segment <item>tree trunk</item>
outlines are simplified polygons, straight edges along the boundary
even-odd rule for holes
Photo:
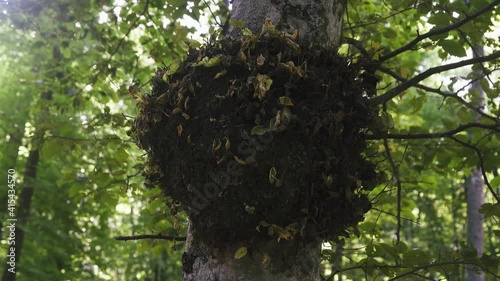
[[[483,187],[483,181],[481,168],[472,169],[472,176],[468,178],[467,183],[467,238],[468,244],[476,249],[479,257],[481,257],[483,253],[484,243],[484,233],[482,217],[478,210],[484,202]],[[475,271],[471,266],[467,267],[466,278],[467,281],[484,281],[484,275]]]
[[[24,230],[27,224],[29,217],[31,201],[33,195],[34,185],[36,181],[37,168],[39,161],[39,152],[37,148],[36,150],[31,150],[26,163],[24,174],[24,186],[19,196],[18,209],[16,216],[17,222],[14,223],[15,227],[14,231],[15,235],[15,244],[11,247],[15,249],[14,253],[15,261],[14,266],[8,264],[5,268],[3,274],[2,281],[15,281],[17,274],[11,271],[13,267],[17,272],[17,264],[19,264],[24,241]]]
[[[17,221],[15,224],[15,243],[12,247],[15,255],[15,272],[18,271],[17,266],[19,265],[25,240],[25,231],[29,222],[32,201],[37,180],[37,170],[40,160],[40,151],[43,145],[45,134],[47,130],[46,124],[50,116],[49,108],[45,105],[52,100],[53,91],[46,91],[41,93],[40,104],[41,111],[34,122],[36,130],[30,141],[31,147],[25,166],[23,177],[23,187],[19,194],[16,217]],[[13,273],[11,264],[7,264],[3,272],[2,281],[15,281],[17,274]],[[53,46],[52,59],[56,65],[60,64],[62,57],[58,44]],[[58,20],[65,23],[68,12],[60,5],[59,15]],[[55,29],[53,34],[57,34]]]
[[[244,21],[246,25],[253,33],[258,34],[261,32],[263,23],[267,18],[271,19],[273,24],[279,29],[293,34],[297,29],[299,32],[300,43],[304,46],[317,45],[328,47],[339,46],[341,36],[343,15],[345,10],[346,4],[346,0],[255,0],[251,1],[239,0],[234,0],[231,18]],[[234,34],[234,29],[229,32]]]
[[[472,170],[472,175],[466,180],[467,204],[467,238],[468,244],[477,250],[478,257],[481,257],[483,253],[484,243],[484,231],[482,217],[478,210],[484,202],[484,196],[483,192],[484,184],[482,176],[482,167],[479,167]],[[466,281],[484,281],[484,274],[473,269],[473,267],[469,265],[466,271]],[[478,100],[472,100],[472,103],[477,105],[480,110],[484,110],[485,103],[484,98],[485,94],[480,85],[479,82],[473,82],[472,87],[478,90],[480,94]],[[482,47],[473,47],[473,57],[484,56],[484,51]],[[479,115],[476,115],[475,119],[479,119]],[[479,76],[481,72],[477,71]]]
[[[9,140],[6,145],[5,158],[4,164],[5,169],[2,170],[1,174],[3,179],[7,179],[7,169],[15,169],[17,161],[19,148],[21,145],[24,132],[24,124],[18,124],[18,126],[13,128],[14,132],[9,134]],[[4,192],[0,197],[0,202],[4,202],[4,204],[1,204],[0,211],[1,214],[5,214],[7,218],[8,208],[8,204],[5,204],[8,200],[7,192]],[[3,230],[4,226],[3,223],[6,218],[2,218],[2,221],[0,221],[0,238],[4,239],[3,238]]]
[[[273,281],[277,280],[298,281],[320,281],[321,242],[304,244],[297,240],[290,241],[271,241],[258,244],[253,244],[246,255],[238,259],[235,258],[235,253],[239,250],[239,245],[229,245],[224,249],[218,249],[214,250],[199,242],[188,241],[188,244],[193,243],[187,250],[183,256],[184,272],[184,280],[189,281],[231,281],[244,280]]]
[[[277,241],[276,239],[269,241],[258,239],[249,242],[246,254],[240,258],[235,258],[235,253],[242,249],[242,245],[227,245],[222,249],[209,246],[199,239],[195,239],[196,234],[191,226],[188,231],[187,249],[183,256],[184,281],[227,281],[244,280],[273,281],[277,280],[298,281],[320,281],[321,243],[320,239],[313,242],[306,242],[299,239]],[[270,18],[277,29],[292,34],[298,30],[300,45],[305,47],[316,46],[327,48],[334,48],[340,44],[342,25],[342,20],[346,3],[344,0],[257,0],[253,1],[241,0],[234,0],[231,18],[244,21],[247,27],[255,34],[260,34],[265,20]],[[236,28],[230,27],[228,34],[237,37],[239,32]]]

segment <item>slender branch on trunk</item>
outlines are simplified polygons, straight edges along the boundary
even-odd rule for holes
[[[478,109],[477,107],[466,101],[458,95],[459,90],[454,93],[444,91],[424,85],[418,83],[413,86],[420,89],[425,91],[435,93],[445,98],[452,98],[456,100],[468,108],[474,111],[474,113],[481,115],[481,116],[496,122],[500,122],[499,118],[492,116]],[[388,68],[380,66],[378,70],[387,74],[388,74],[400,82],[405,82],[409,80],[399,75],[395,72]],[[482,77],[471,80],[471,83],[478,80],[482,78]]]
[[[456,134],[464,131],[470,128],[479,128],[488,129],[500,133],[500,123],[490,125],[488,124],[477,123],[473,122],[474,123],[469,123],[464,125],[460,125],[455,129],[443,132],[435,133],[410,134],[397,134],[375,135],[367,135],[366,138],[368,140],[378,140],[387,138],[388,139],[404,139],[408,140],[413,139],[432,139],[448,137],[454,136]]]
[[[437,73],[440,73],[449,70],[458,68],[476,63],[484,62],[500,58],[500,50],[489,55],[483,57],[479,57],[448,64],[434,67],[427,70],[393,88],[385,93],[379,96],[373,98],[368,102],[372,105],[379,105],[384,103],[395,97],[407,89],[416,85],[421,81]]]
[[[158,234],[153,234],[149,235],[145,234],[146,235],[142,235],[122,236],[115,236],[114,239],[120,241],[140,240],[147,239],[158,239],[162,240],[179,241],[185,241],[186,237],[173,236],[169,236]]]
[[[488,179],[484,168],[484,160],[483,155],[480,150],[476,147],[470,144],[464,142],[456,138],[457,137],[450,136],[449,138],[462,145],[463,146],[468,148],[474,150],[477,156],[478,156],[479,164],[479,168],[480,166],[482,177],[483,175],[484,182],[493,196],[497,202],[498,203],[500,203],[500,195],[495,192]]]

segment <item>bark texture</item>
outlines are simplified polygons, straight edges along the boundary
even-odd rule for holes
[[[478,210],[484,202],[484,184],[482,174],[482,167],[480,167],[472,170],[472,176],[468,178],[466,187],[467,191],[467,242],[476,249],[478,253],[478,257],[482,257],[484,246],[484,231],[482,217]],[[475,81],[472,85],[473,88],[477,89],[480,94],[478,98],[472,101],[477,107],[481,111],[485,109],[485,94],[478,81]],[[466,281],[484,281],[484,274],[479,272],[469,265],[466,272]],[[475,46],[473,49],[473,57],[477,57],[484,56],[484,48],[481,46]],[[478,120],[480,116],[476,114],[474,121]],[[479,70],[475,72],[480,75],[482,71]]]
[[[483,253],[484,243],[484,231],[482,217],[478,210],[484,202],[483,183],[481,168],[472,169],[472,175],[467,182],[467,237],[468,243],[476,249],[478,253],[478,257],[481,257]],[[484,276],[482,273],[475,270],[471,266],[467,266],[466,281],[484,281]]]
[[[215,250],[205,246],[199,242],[188,241],[188,247],[186,252],[183,256],[184,272],[184,280],[189,281],[233,281],[244,280],[273,281],[277,280],[298,281],[320,281],[321,241],[314,243],[305,244],[300,241],[295,240],[289,241],[279,241],[274,240],[261,243],[254,243],[249,247],[245,256],[239,259],[235,259],[235,253],[239,249],[239,245],[229,245],[224,249],[219,249]]]
[[[248,280],[271,281],[277,280],[298,281],[320,281],[321,239],[306,242],[298,239],[284,241],[255,239],[244,246],[248,246],[247,254],[241,258],[235,259],[235,252],[244,245],[236,245],[229,243],[223,248],[215,248],[205,245],[202,239],[196,239],[195,231],[191,227],[188,234],[187,248],[183,258],[184,281],[225,281]],[[345,0],[234,0],[231,18],[244,21],[247,27],[255,34],[260,34],[265,20],[269,18],[278,30],[287,32],[291,34],[298,31],[300,45],[305,47],[318,46],[326,48],[334,48],[339,45],[341,37],[343,13],[346,5]],[[228,34],[237,37],[240,31],[236,28],[230,27]]]
[[[292,34],[297,30],[299,31],[300,44],[304,46],[315,45],[319,45],[325,47],[333,47],[339,45],[341,37],[343,13],[344,13],[346,2],[345,0],[255,0],[251,1],[243,0],[234,0],[233,5],[233,11],[231,17],[234,19],[245,21],[247,27],[254,33],[259,34],[266,18],[272,19],[273,24],[283,31],[286,31]],[[235,34],[234,28],[230,33]]]

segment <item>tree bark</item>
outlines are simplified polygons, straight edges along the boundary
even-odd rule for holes
[[[184,281],[229,281],[244,280],[273,281],[277,280],[298,281],[321,281],[320,273],[321,251],[321,240],[305,242],[298,239],[281,241],[256,238],[245,245],[225,245],[224,249],[212,247],[197,239],[194,227],[189,227],[187,245],[183,258]],[[298,30],[299,34],[299,44],[303,47],[320,46],[324,48],[334,48],[340,44],[343,16],[346,4],[346,0],[234,0],[232,4],[232,19],[244,21],[249,29],[255,34],[260,34],[265,20],[270,18],[277,29],[292,34]],[[242,258],[235,258],[235,253],[244,246],[247,247],[247,252]],[[230,27],[227,34],[237,38],[240,31],[236,28]]]
[[[466,181],[467,202],[467,238],[468,244],[476,249],[478,257],[482,257],[484,246],[484,231],[482,217],[478,210],[484,202],[484,192],[483,194],[484,184],[482,174],[482,167],[479,167],[471,170],[472,174]],[[484,281],[484,274],[473,269],[473,267],[469,265],[466,269],[466,281]],[[485,104],[484,98],[485,94],[480,85],[479,82],[473,82],[472,87],[478,90],[480,94],[478,100],[472,100],[472,103],[476,105],[480,110],[484,110]],[[472,47],[473,51],[473,57],[484,56],[484,51],[483,47]],[[480,115],[476,115],[475,119],[479,119]],[[479,75],[482,72],[477,71]]]
[[[251,1],[241,0],[234,0],[231,18],[244,21],[249,29],[256,34],[261,34],[262,26],[267,18],[271,19],[273,24],[279,29],[293,34],[297,29],[299,32],[300,45],[304,46],[317,45],[329,48],[339,46],[341,36],[343,15],[345,10],[346,4],[346,0],[255,0]],[[236,30],[232,27],[229,32],[234,35]]]
[[[19,196],[18,209],[16,218],[17,218],[15,233],[15,245],[12,245],[15,250],[16,268],[20,261],[24,242],[24,230],[29,219],[30,207],[33,194],[39,160],[39,151],[38,149],[30,151],[25,167],[24,176],[24,186]],[[9,271],[10,266],[6,266],[3,273],[2,281],[15,281],[17,274]]]
[[[21,145],[24,132],[24,124],[18,124],[18,126],[13,128],[13,132],[9,134],[9,140],[6,145],[5,156],[5,169],[1,171],[2,178],[7,180],[7,169],[15,169],[17,161],[19,148]],[[8,198],[7,196],[7,192],[4,192],[0,197],[0,202],[4,202],[0,206],[0,213],[7,214],[8,206],[9,205],[4,203],[7,202]],[[3,223],[5,220],[3,217],[1,222],[0,220],[0,238],[4,239],[3,238],[3,230],[4,226]]]
[[[472,176],[467,181],[467,240],[470,246],[474,247],[477,251],[478,257],[481,257],[483,253],[484,243],[484,233],[482,217],[478,210],[484,202],[483,185],[484,185],[482,175],[481,168],[472,169]],[[466,272],[466,281],[484,281],[484,275],[476,271],[469,265]]]
[[[183,256],[184,272],[184,280],[189,281],[231,281],[244,280],[273,281],[277,280],[298,281],[320,281],[321,242],[305,244],[298,240],[284,241],[279,242],[275,240],[259,243],[254,243],[248,249],[246,255],[239,259],[235,258],[235,254],[238,250],[240,245],[229,245],[224,249],[213,249],[204,245],[200,241],[188,241],[189,247]]]

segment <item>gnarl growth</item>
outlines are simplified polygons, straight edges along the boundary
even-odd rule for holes
[[[198,50],[191,49],[186,60],[176,69],[159,68],[153,82],[153,94],[144,96],[139,106],[140,110],[132,130],[138,145],[148,152],[148,163],[145,173],[151,184],[160,186],[165,193],[182,205],[192,221],[194,233],[207,244],[216,246],[253,239],[291,239],[298,238],[306,240],[331,239],[348,235],[348,230],[356,227],[371,206],[366,194],[380,182],[380,176],[375,170],[375,166],[362,156],[365,147],[364,132],[377,112],[368,106],[366,94],[370,89],[363,89],[359,75],[362,71],[360,64],[352,64],[345,58],[325,51],[303,50],[295,42],[293,36],[277,32],[270,26],[260,37],[249,33],[242,41],[225,40],[214,42]]]

